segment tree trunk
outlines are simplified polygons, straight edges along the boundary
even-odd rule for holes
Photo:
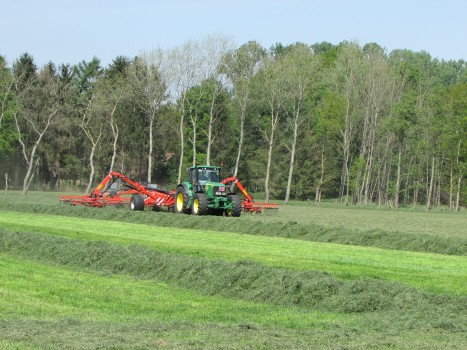
[[[462,142],[461,138],[458,143],[457,152],[457,160],[456,160],[459,173],[457,188],[456,198],[455,211],[458,212],[460,208],[460,199],[461,187],[463,176],[463,172],[460,163],[460,151]]]
[[[343,136],[343,140],[341,145],[343,153],[343,162],[341,174],[340,196],[341,200],[341,204],[345,195],[345,204],[348,204],[349,194],[350,173],[349,170],[350,146],[350,142],[348,132],[346,129],[342,134]]]
[[[350,175],[349,169],[350,151],[350,144],[352,136],[352,125],[350,121],[350,98],[347,93],[346,102],[346,109],[344,123],[344,129],[345,130],[341,131],[342,137],[342,143],[341,143],[343,155],[343,162],[341,178],[341,185],[340,190],[341,204],[345,190],[345,202],[348,206],[349,197]]]
[[[347,170],[346,187],[346,197],[345,204],[348,205],[349,205],[350,191],[350,173],[348,169]]]
[[[271,130],[269,138],[267,137],[269,144],[268,158],[267,165],[265,183],[265,202],[269,202],[270,193],[269,188],[270,171],[271,169],[272,155],[274,140],[275,129],[277,125],[279,118],[278,114],[279,112],[277,111],[275,116],[273,109],[271,115]]]
[[[38,144],[36,141],[31,151],[31,153],[28,160],[27,159],[27,164],[28,166],[26,174],[23,181],[23,185],[22,194],[26,195],[30,185],[32,178],[34,169],[35,155]]]
[[[91,172],[89,177],[89,181],[85,192],[89,195],[90,191],[92,184],[95,170],[94,165],[93,159],[94,157],[95,149],[97,145],[97,143],[96,143],[92,145],[91,151],[89,159],[89,163],[91,168]]]
[[[246,115],[246,101],[244,100],[241,105],[240,124],[240,131],[238,147],[237,155],[234,172],[234,176],[237,176],[241,157],[243,143],[244,141],[244,127]],[[246,94],[245,99],[249,96],[247,95]]]
[[[410,199],[409,188],[409,183],[412,166],[412,165],[414,161],[414,157],[412,156],[408,166],[406,178],[405,183],[404,189],[405,187],[404,198],[404,205],[408,205],[408,200]]]
[[[457,213],[460,209],[460,195],[461,191],[462,177],[463,179],[462,173],[458,178],[457,190],[456,197],[456,203],[455,210]]]
[[[5,178],[5,196],[6,196],[8,188],[8,173],[6,173],[4,174]]]
[[[195,166],[196,164],[196,157],[197,153],[196,149],[197,135],[196,136],[197,129],[197,125],[196,116],[195,118],[191,117],[192,124],[193,128],[192,144],[192,150],[193,154],[192,159],[192,165]]]
[[[401,169],[402,149],[402,145],[399,150],[398,158],[397,171],[397,175],[396,179],[394,204],[394,208],[397,209],[399,208],[400,186]]]
[[[437,163],[436,170],[435,192],[436,196],[434,198],[433,203],[436,203],[436,207],[440,207],[441,205],[441,197],[442,187],[441,189],[442,183],[442,173],[441,169],[443,169],[444,165],[444,154],[443,154]]]
[[[321,195],[322,194],[321,187],[323,185],[324,181],[325,162],[324,151],[324,146],[322,147],[321,158],[321,164],[320,179],[318,185],[316,189],[315,200],[317,205],[320,205]]]
[[[39,132],[34,124],[27,118],[28,122],[32,125],[38,136],[37,140],[35,141],[30,153],[28,157],[27,153],[26,144],[24,143],[22,138],[21,131],[18,121],[16,111],[13,115],[18,133],[18,140],[22,147],[23,156],[28,166],[27,172],[24,179],[23,184],[22,194],[26,195],[29,187],[31,183],[33,175],[35,156],[37,149],[41,141],[44,134],[45,134],[51,123],[53,118],[57,113],[59,109],[56,109],[48,116],[46,124],[41,132]]]
[[[125,153],[124,149],[122,149],[121,154],[121,163],[120,172],[124,174],[125,172]]]
[[[240,133],[238,147],[237,155],[234,172],[234,176],[237,176],[240,162],[242,149],[244,136],[244,128],[245,116],[242,110],[242,113],[240,121]]]
[[[216,91],[212,100],[212,101],[210,109],[210,117],[208,127],[208,132],[207,137],[208,135],[208,141],[206,155],[206,165],[210,165],[211,151],[212,144],[213,140],[213,135],[212,137],[213,131],[213,126],[215,118],[214,117],[214,111],[215,103]]]
[[[290,196],[292,180],[294,168],[295,155],[296,151],[296,146],[298,137],[298,133],[299,121],[298,122],[299,115],[299,111],[297,111],[297,114],[294,120],[293,140],[292,143],[291,153],[289,169],[288,179],[284,204],[288,204],[288,203]]]
[[[435,165],[435,156],[433,155],[432,157],[431,176],[428,193],[427,196],[427,210],[431,210],[432,208],[432,198],[434,181]]]
[[[454,185],[453,166],[452,163],[451,162],[450,177],[450,183],[449,200],[449,209],[452,210],[454,209],[453,197]]]
[[[114,140],[113,141],[113,150],[110,167],[109,171],[113,171],[114,170],[115,162],[117,154],[117,144],[119,136],[119,132],[118,127],[112,120],[110,124],[111,124],[111,127],[113,135]]]
[[[184,113],[182,113],[181,116],[179,128],[180,134],[180,154],[178,172],[177,184],[181,182],[182,170],[183,166],[184,152]],[[181,102],[184,103],[184,101]]]
[[[155,114],[155,111],[153,111],[150,117],[149,130],[149,142],[148,163],[148,168],[147,172],[148,176],[147,179],[148,183],[151,183],[152,178],[153,160],[153,126]]]
[[[269,142],[269,146],[268,157],[266,173],[265,184],[265,202],[269,202],[270,191],[269,190],[269,182],[271,165],[272,157],[273,144],[274,136],[274,130],[272,130],[270,135]]]

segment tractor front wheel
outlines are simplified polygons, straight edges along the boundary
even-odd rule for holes
[[[175,194],[174,203],[174,212],[177,214],[183,213],[185,212],[188,201],[188,196],[185,192],[184,188],[182,187],[178,187]]]
[[[130,201],[130,209],[132,210],[139,211],[143,211],[145,206],[143,196],[137,194],[133,194]]]
[[[232,207],[231,205],[230,209],[226,210],[226,216],[239,217],[240,217],[242,209],[241,202],[240,198],[236,195],[229,195],[228,198],[228,202],[229,204],[232,203]]]
[[[206,215],[208,211],[208,202],[205,194],[203,193],[195,193],[193,200],[192,209],[192,214],[195,215]]]

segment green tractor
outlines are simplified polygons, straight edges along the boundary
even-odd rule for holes
[[[221,167],[204,165],[200,166],[194,166],[187,168],[188,181],[182,183],[178,185],[175,192],[174,205],[174,209],[175,213],[184,213],[198,215],[205,215],[210,214],[237,217],[241,216],[242,207],[240,198],[235,194],[231,192],[229,187],[220,182],[219,176]]]

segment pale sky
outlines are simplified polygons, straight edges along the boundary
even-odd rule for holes
[[[31,54],[39,67],[51,60],[54,64],[67,63],[74,64],[97,56],[105,67],[118,55],[132,57],[144,51],[159,47],[167,49],[177,46],[190,39],[201,40],[212,34],[221,34],[233,37],[238,46],[254,39],[267,48],[277,42],[287,45],[298,41],[308,44],[325,41],[337,44],[342,41],[356,41],[362,45],[374,41],[389,51],[396,49],[425,50],[435,58],[449,60],[467,59],[467,0],[448,0],[442,1],[424,0],[354,0],[322,0],[234,0],[230,1],[212,0],[82,0],[78,1],[54,0],[0,0],[0,54],[6,58],[9,65],[24,52]]]

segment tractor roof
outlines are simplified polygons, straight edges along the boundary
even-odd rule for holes
[[[198,168],[207,169],[221,169],[221,166],[202,165],[195,165],[197,166],[192,166],[188,168],[191,169]]]

